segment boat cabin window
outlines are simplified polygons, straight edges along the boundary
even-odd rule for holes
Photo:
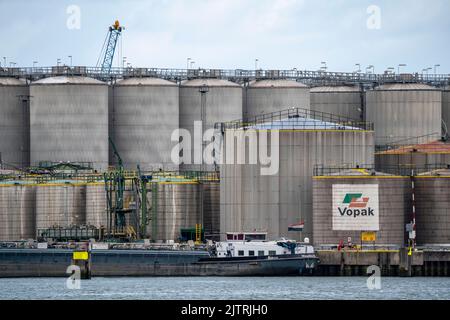
[[[276,255],[276,251],[274,250],[269,250],[269,256],[273,256]]]
[[[248,256],[254,256],[255,254],[256,253],[252,250],[249,250],[248,254],[250,255]]]
[[[244,251],[243,250],[239,250],[238,252],[238,256],[244,256]]]
[[[262,240],[260,241],[266,240],[266,234],[246,234],[245,239],[245,240],[249,241],[256,240]]]
[[[264,256],[264,251],[258,251],[258,256]]]

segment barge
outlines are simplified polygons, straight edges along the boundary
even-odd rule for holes
[[[88,261],[85,265],[88,269],[89,277],[124,276],[291,276],[311,274],[319,262],[311,245],[283,239],[278,241],[252,240],[248,239],[249,235],[243,234],[242,240],[218,242],[207,250],[157,250],[115,249],[89,250]],[[69,266],[74,264],[74,251],[67,249],[0,249],[0,277],[68,277]]]

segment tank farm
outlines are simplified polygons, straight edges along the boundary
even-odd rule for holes
[[[450,146],[448,131],[450,120],[450,77],[445,75],[340,73],[291,70],[253,70],[114,68],[106,74],[97,67],[74,66],[32,68],[0,68],[0,277],[51,274],[50,263],[42,273],[31,273],[19,268],[15,274],[4,273],[11,252],[45,256],[52,252],[52,259],[69,259],[57,250],[77,248],[88,243],[96,249],[172,249],[203,250],[215,241],[224,241],[228,232],[263,232],[271,240],[285,238],[313,244],[321,263],[314,274],[321,276],[364,276],[369,265],[378,265],[385,276],[450,276]],[[263,144],[267,147],[269,162],[262,159]]]

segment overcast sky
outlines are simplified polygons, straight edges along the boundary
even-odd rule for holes
[[[401,71],[415,72],[439,64],[438,73],[450,73],[450,0],[331,0],[327,1],[309,0],[186,0],[120,1],[0,0],[0,10],[2,21],[0,48],[0,59],[3,65],[4,57],[20,66],[31,66],[35,60],[41,66],[55,65],[59,57],[63,63],[70,64],[69,54],[73,56],[73,64],[95,66],[109,26],[116,18],[126,27],[122,41],[122,54],[134,67],[186,68],[186,59],[190,56],[195,62],[195,68],[255,69],[255,59],[259,59],[258,68],[271,69],[298,69],[317,70],[325,60],[329,71],[355,71],[357,62],[364,68],[374,64],[376,74],[401,63],[408,64]],[[120,59],[116,59],[114,65],[118,65]],[[79,21],[77,11],[72,9],[79,8]]]

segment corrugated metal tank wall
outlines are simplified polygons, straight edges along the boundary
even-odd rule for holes
[[[443,89],[442,94],[442,120],[444,121],[447,128],[448,133],[450,134],[450,86],[448,86]]]
[[[164,241],[171,240],[178,241],[181,236],[180,228],[195,228],[196,224],[201,224],[201,194],[200,185],[196,182],[155,182],[156,189],[154,185],[153,191],[149,193],[149,198],[152,208],[157,208],[156,212],[151,213],[152,218],[147,229],[149,234],[151,234],[156,225],[156,234],[152,238],[157,241]],[[152,198],[156,195],[156,199]]]
[[[203,193],[203,221],[205,236],[205,238],[211,240],[216,241],[220,241],[220,182],[206,182],[202,183]]]
[[[24,81],[12,78],[0,78],[0,162],[9,165],[16,167],[25,167],[29,166],[29,103],[27,102],[29,94],[29,88]]]
[[[95,169],[103,171],[107,169],[108,163],[108,89],[107,84],[94,79],[81,77],[67,77],[63,76],[39,80],[31,84],[30,89],[31,98],[30,111],[30,155],[31,165],[36,166],[40,161],[65,162],[92,162]]]
[[[105,183],[90,183],[86,185],[86,225],[93,226],[98,228],[103,227],[107,228],[107,207],[106,198]]]
[[[28,185],[15,185],[12,183],[10,184],[0,186],[0,241],[16,241],[21,240],[34,239],[36,235],[35,218],[35,187]]]
[[[450,245],[450,170],[444,169],[420,175],[415,177],[416,213],[416,240],[418,245],[422,245],[445,244]]]
[[[310,89],[311,95],[311,110],[318,111],[349,118],[357,120],[363,120],[362,93],[361,89],[357,86],[324,86],[320,87],[315,87]]]
[[[51,185],[40,185],[36,187],[36,229],[44,229],[54,227],[65,227],[85,225],[86,223],[86,185],[82,183],[75,182],[63,182],[59,184]]]
[[[376,173],[376,175],[350,174],[346,171],[336,175],[320,176],[313,177],[313,223],[314,245],[338,245],[341,240],[346,243],[349,236],[354,244],[360,244],[360,240],[361,232],[367,230],[349,231],[333,230],[332,223],[333,185],[339,184],[358,185],[378,185],[379,209],[379,231],[376,232],[376,239],[375,244],[380,245],[390,245],[403,246],[405,243],[405,224],[411,220],[405,218],[411,214],[411,183],[409,177],[402,177]]]
[[[195,79],[182,82],[180,87],[179,124],[180,128],[188,130],[191,133],[192,163],[194,162],[194,121],[201,121],[202,117],[201,113],[202,97],[200,90],[201,87],[206,86],[208,91],[205,95],[205,117],[203,127],[203,131],[214,128],[214,124],[220,122],[226,122],[241,119],[243,115],[242,106],[242,87],[235,83],[223,80],[215,79]],[[200,164],[184,164],[179,167],[183,170],[201,170]],[[205,166],[205,170],[211,171],[215,169],[213,165]]]
[[[135,169],[138,163],[143,170],[156,170],[160,168],[167,170],[177,170],[178,166],[172,163],[171,152],[173,145],[171,138],[172,132],[179,128],[179,90],[176,84],[165,80],[154,78],[129,78],[116,83],[113,90],[113,102],[111,136],[124,163],[126,169]],[[116,164],[116,160],[114,156],[109,163]]]
[[[403,140],[426,135],[430,135],[427,141],[432,141],[440,138],[441,134],[442,102],[442,96],[441,91],[433,87],[422,84],[386,84],[366,92],[366,121],[374,123],[376,141],[376,145],[382,145],[394,143]]]
[[[301,240],[305,237],[312,237],[312,178],[315,165],[341,165],[373,164],[373,156],[374,140],[372,131],[357,130],[353,131],[323,130],[280,130],[279,135],[279,171],[273,175],[260,175],[261,164],[227,164],[221,166],[220,197],[221,201],[220,212],[220,226],[222,239],[226,232],[243,231],[267,231],[269,238],[274,239],[284,237]],[[302,221],[306,224],[303,233],[293,232],[288,232],[288,226]]]
[[[245,109],[244,118],[249,119],[269,113],[285,110],[291,108],[297,108],[310,109],[310,92],[309,87],[299,82],[288,80],[259,80],[250,82],[244,89],[244,103]]]

